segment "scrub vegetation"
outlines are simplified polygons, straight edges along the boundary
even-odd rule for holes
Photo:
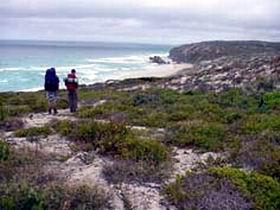
[[[28,93],[0,93],[0,130],[5,131],[14,131],[14,136],[24,138],[32,136],[46,136],[56,134],[72,143],[77,151],[95,152],[99,155],[114,161],[103,168],[102,173],[107,181],[114,184],[127,183],[156,183],[163,186],[162,193],[168,202],[181,209],[280,209],[280,96],[279,91],[273,89],[261,91],[251,89],[247,90],[234,88],[219,93],[194,91],[179,92],[174,90],[156,88],[144,90],[121,91],[109,88],[92,89],[83,87],[79,91],[80,100],[82,105],[74,116],[76,120],[72,121],[68,120],[54,121],[42,127],[24,129],[20,117],[27,114],[46,111],[46,102],[42,92]],[[109,208],[106,193],[98,187],[81,186],[71,187],[44,171],[44,166],[53,158],[42,154],[16,148],[1,140],[0,145],[0,209],[100,209]],[[172,147],[187,149],[191,148],[198,152],[220,152],[226,155],[224,163],[228,167],[218,166],[211,166],[189,172],[182,176],[178,176],[176,180],[168,183],[172,170]],[[61,92],[60,108],[67,107],[65,92]],[[104,101],[97,106],[93,105],[100,100]],[[145,131],[136,130],[144,126]],[[156,135],[158,130],[162,131],[161,135]]]

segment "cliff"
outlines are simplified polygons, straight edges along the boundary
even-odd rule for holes
[[[169,57],[174,61],[180,63],[197,63],[202,61],[211,60],[226,56],[244,56],[253,55],[261,53],[270,54],[280,54],[280,43],[267,42],[261,41],[209,41],[207,42],[203,42],[183,45],[172,49],[170,51]]]
[[[182,63],[192,63],[194,67],[190,70],[185,70],[178,76],[169,82],[168,86],[172,88],[184,90],[197,89],[219,91],[234,87],[243,87],[251,83],[261,79],[271,80],[271,81],[275,86],[279,86],[280,64],[280,43],[265,42],[257,41],[215,41],[211,42],[204,42],[185,45],[171,49],[169,57],[175,62]]]

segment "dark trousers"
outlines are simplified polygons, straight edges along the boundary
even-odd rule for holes
[[[78,100],[77,93],[76,91],[68,91],[68,96],[69,104],[70,112],[75,112],[77,109],[77,104]]]

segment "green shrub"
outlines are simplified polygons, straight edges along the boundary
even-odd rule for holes
[[[242,112],[239,110],[230,109],[226,109],[225,111],[224,109],[224,122],[230,124],[237,121],[242,119],[244,117]]]
[[[210,95],[210,100],[226,108],[230,107],[243,109],[246,110],[256,110],[259,104],[258,100],[252,96],[245,94],[245,92],[240,89],[236,89],[234,88],[227,91],[219,93],[218,95]]]
[[[39,91],[37,92],[28,92],[6,93],[2,93],[0,94],[0,98],[2,99],[0,103],[0,111],[2,107],[5,111],[7,116],[17,116],[24,113],[35,112],[43,112],[47,110],[48,103],[46,98],[45,96],[45,92]],[[67,108],[68,104],[67,100],[63,99],[62,99],[58,101],[58,108]],[[58,93],[64,97],[65,97],[65,91],[60,91],[60,93]],[[0,121],[1,119],[1,110],[0,112]]]
[[[96,118],[96,117],[101,115],[105,113],[106,111],[104,107],[104,106],[100,105],[102,106],[92,107],[82,107],[82,108],[78,110],[78,117],[83,118]]]
[[[177,207],[177,209],[213,209],[217,210],[232,209],[251,209],[252,205],[250,201],[248,201],[246,197],[242,196],[238,189],[228,181],[224,179],[219,180],[210,174],[208,173],[197,173],[189,172],[184,176],[177,176],[176,181],[168,184],[164,188],[164,192],[165,196],[169,202]]]
[[[148,139],[150,140],[140,139],[133,135],[129,135],[121,142],[119,144],[117,150],[121,157],[125,159],[131,159],[139,161],[140,160],[149,161],[158,164],[167,160],[168,158],[168,151],[166,147],[162,144],[154,140]]]
[[[51,130],[49,126],[45,126],[43,127],[35,127],[24,129],[20,129],[16,131],[14,135],[17,137],[24,137],[35,136],[39,136],[41,135],[46,136],[50,134],[51,134],[52,131]]]
[[[85,185],[72,187],[60,184],[55,184],[48,186],[44,189],[43,194],[43,198],[45,210],[46,209],[54,210],[59,209],[110,209],[109,195],[106,195],[104,190],[97,186],[91,187]]]
[[[196,109],[196,114],[195,112],[196,119],[204,119],[210,121],[219,121],[223,119],[224,113],[222,109],[219,104],[212,103],[210,102],[206,99],[203,99],[199,101],[194,105]]]
[[[67,136],[71,134],[69,133],[71,133],[74,126],[74,123],[70,122],[72,121],[66,120],[61,120],[63,121],[52,122],[50,123],[53,129],[59,133],[64,136]]]
[[[95,90],[87,88],[81,88],[79,92],[79,98],[84,101],[86,102],[89,101],[91,105],[93,102],[97,102],[99,100],[114,100],[122,98],[127,98],[129,97],[129,93],[128,92],[124,92],[111,89],[108,88],[108,89]]]
[[[81,186],[71,187],[61,184],[57,184],[45,186],[43,190],[39,189],[39,186],[32,186],[22,180],[21,182],[17,183],[10,183],[2,184],[0,191],[1,196],[0,199],[0,209],[11,210],[39,210],[72,209],[101,209],[110,208],[109,200],[109,196],[105,194],[104,190],[100,188],[96,187]]]
[[[0,121],[3,121],[7,116],[7,112],[2,102],[0,100]]]
[[[126,125],[112,122],[107,123],[103,123],[94,121],[85,121],[77,122],[71,125],[68,121],[64,122],[62,120],[57,128],[62,133],[66,134],[70,139],[92,145],[94,149],[98,149],[100,153],[119,157],[125,159],[141,160],[145,160],[158,163],[164,161],[168,159],[168,151],[166,147],[162,144],[154,140],[150,139],[142,139],[134,134]]]
[[[168,122],[167,121],[168,115],[166,113],[162,112],[158,112],[150,110],[149,109],[149,113],[146,112],[146,115],[142,116],[143,117],[139,116],[138,120],[139,120],[137,124],[141,126],[153,127],[158,128],[164,127],[166,126]],[[130,121],[134,122],[135,120],[133,119]]]
[[[8,182],[8,181],[13,182],[17,182],[20,180],[25,179],[29,183],[35,183],[39,182],[42,184],[52,179],[52,175],[48,171],[44,170],[46,165],[50,162],[47,161],[55,160],[56,157],[43,154],[39,151],[33,152],[35,151],[28,147],[21,148],[17,148],[11,147],[9,149],[9,153],[8,157],[6,161],[0,161],[0,185],[1,181]]]
[[[161,164],[153,164],[149,161],[143,161],[123,160],[119,160],[112,163],[107,164],[102,168],[102,172],[106,180],[110,183],[116,184],[127,183],[136,183],[134,182],[143,183],[156,183],[160,184],[169,178],[172,170],[171,162],[165,162]]]
[[[86,121],[78,123],[75,127],[70,135],[71,139],[78,140],[82,141],[96,145],[100,141],[106,140],[110,140],[116,138],[121,138],[125,136],[128,132],[128,128],[126,128],[126,126],[122,124],[108,123],[104,123],[93,121]]]
[[[4,161],[8,160],[10,152],[9,145],[5,142],[1,140],[0,141],[0,162],[3,161]]]
[[[278,91],[276,92],[271,92],[265,93],[263,99],[264,97],[264,100],[268,107],[272,109],[279,109],[280,105],[280,92]]]
[[[63,98],[62,98],[58,100],[58,104],[57,105],[58,109],[65,109],[69,107],[69,105],[68,100],[67,100]]]
[[[225,178],[229,180],[243,192],[244,194],[249,196],[253,200],[255,205],[255,209],[274,209],[276,210],[280,208],[280,183],[276,180],[271,177],[267,176],[254,172],[250,173],[246,173],[238,169],[227,167],[221,168],[214,168],[210,169],[210,173],[220,178]]]
[[[176,104],[178,103],[174,104],[174,105],[167,108],[166,111],[168,114],[168,121],[175,121],[173,122],[179,121],[183,121],[189,119],[191,119],[193,117],[193,113],[197,110],[194,107],[189,104]]]
[[[0,121],[0,130],[7,131],[5,132],[14,131],[23,127],[24,125],[24,123],[22,119],[17,117],[10,117],[4,120],[5,121]]]
[[[276,180],[270,177],[255,172],[247,173],[236,168],[224,167],[218,167],[216,168],[210,168],[208,171],[199,173],[189,172],[184,176],[177,177],[176,181],[167,185],[164,191],[167,199],[179,209],[256,209],[268,209],[275,210],[280,208],[280,183]]]
[[[263,174],[271,176],[275,178],[280,179],[280,163],[279,165],[280,157],[280,133],[274,133],[269,131],[269,132],[261,134],[249,135],[245,135],[240,137],[240,141],[241,143],[239,148],[236,148],[236,151],[231,151],[231,155],[232,163],[239,167],[253,169]]]
[[[39,210],[43,210],[44,208],[43,206],[42,193],[34,188],[30,186],[25,182],[19,182],[21,183],[14,182],[16,183],[7,183],[2,185],[0,191],[1,196],[0,199],[0,209],[11,210],[24,209],[28,210],[32,210],[34,209]]]
[[[258,169],[260,172],[278,179],[279,181],[280,179],[280,148],[278,147],[271,149],[271,151],[267,150],[263,156],[262,160]]]
[[[33,100],[29,101],[27,105],[30,107],[32,113],[33,112],[42,112],[46,111],[48,106],[47,105],[47,100],[45,98],[39,97],[34,97]]]
[[[17,93],[16,95],[10,96],[6,103],[10,107],[15,107],[24,106],[28,107],[29,111],[27,112],[38,112],[45,111],[47,108],[47,101],[42,92],[36,92],[32,93],[26,92],[28,93]]]
[[[180,146],[195,146],[202,149],[213,151],[217,150],[222,149],[223,145],[223,141],[226,134],[226,130],[224,125],[217,123],[211,123],[200,121],[194,121],[192,122],[181,123],[174,126],[170,127],[168,133],[166,137],[166,142]]]
[[[10,116],[17,116],[21,114],[27,113],[32,111],[32,110],[29,106],[25,105],[16,105],[18,106],[13,105],[13,106],[6,107],[7,115]]]
[[[179,203],[185,199],[186,199],[187,195],[187,194],[184,190],[182,185],[184,180],[184,176],[177,176],[176,179],[176,181],[169,184],[165,186],[164,192],[166,195],[167,199],[177,206]]]
[[[272,115],[262,114],[255,115],[257,114],[249,116],[247,119],[245,119],[243,128],[246,133],[250,133],[255,134],[253,133],[258,133],[262,132],[266,130],[273,132],[273,131],[278,132],[280,131],[280,116],[271,114]]]

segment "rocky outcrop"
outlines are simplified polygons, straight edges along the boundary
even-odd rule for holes
[[[149,58],[150,62],[160,64],[166,64],[169,62],[167,62],[162,58],[159,56],[152,56],[150,57]]]
[[[260,79],[266,79],[267,81],[271,81],[272,85],[279,86],[280,76],[280,43],[265,42],[257,41],[215,41],[211,42],[204,42],[185,45],[171,49],[169,57],[175,62],[184,63],[193,63],[193,68],[183,71],[178,75],[165,82],[165,87],[181,90],[189,90],[196,89],[208,91],[211,90],[216,91],[220,91],[234,87],[243,87]]]
[[[195,65],[193,69],[184,71],[179,75],[175,76],[165,83],[165,87],[180,90],[191,90],[196,89],[206,91],[221,91],[229,89],[229,88],[238,87],[242,88],[257,82],[263,79],[272,84],[272,86],[277,87],[279,86],[280,78],[280,64],[279,60],[280,56],[269,55],[264,53],[265,54],[261,54],[243,57],[235,56],[226,56],[212,60],[208,61],[203,61]]]
[[[204,61],[216,59],[225,56],[243,56],[261,53],[278,54],[280,53],[280,43],[267,42],[257,41],[212,41],[208,42],[205,42],[189,44],[184,45],[174,48],[170,50],[169,57],[174,61],[178,63],[198,63]]]

